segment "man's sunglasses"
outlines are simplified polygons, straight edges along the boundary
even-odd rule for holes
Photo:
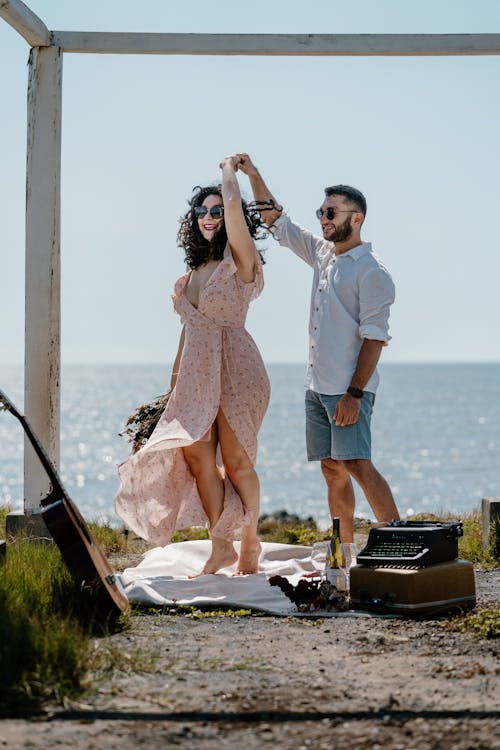
[[[338,213],[345,212],[359,212],[356,210],[339,209],[331,207],[327,207],[326,209],[320,208],[315,211],[317,218],[321,220],[324,214],[329,221],[333,220]]]
[[[213,206],[209,209],[202,205],[194,207],[194,213],[197,219],[200,219],[204,217],[209,213],[212,218],[218,220],[222,218],[224,214],[224,207],[221,205],[217,205]]]

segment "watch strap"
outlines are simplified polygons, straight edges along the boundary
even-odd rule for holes
[[[360,399],[363,397],[364,391],[361,389],[357,388],[353,386],[349,386],[347,389],[347,393],[355,398]]]

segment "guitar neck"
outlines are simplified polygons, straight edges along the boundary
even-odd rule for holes
[[[53,499],[55,493],[67,497],[57,473],[50,460],[44,448],[36,436],[31,426],[25,416],[21,415],[1,390],[0,392],[0,401],[4,406],[8,410],[18,419],[22,426],[26,435],[46,472],[52,485],[52,491],[48,497],[41,501],[42,506]]]

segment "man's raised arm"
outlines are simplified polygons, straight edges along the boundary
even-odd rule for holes
[[[265,183],[257,168],[253,163],[248,154],[244,153],[237,154],[239,161],[238,168],[249,177],[257,208],[261,214],[262,219],[270,228],[280,216],[283,209],[277,202]]]

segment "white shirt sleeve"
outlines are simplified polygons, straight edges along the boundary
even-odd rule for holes
[[[395,299],[395,287],[391,277],[385,269],[379,267],[369,270],[360,281],[360,321],[359,330],[361,338],[383,341],[386,345],[391,338],[389,334],[389,319],[390,307]]]
[[[285,246],[289,248],[309,265],[314,266],[318,251],[325,243],[322,238],[314,235],[309,231],[292,221],[284,211],[280,217],[276,220],[271,231],[280,245]]]

